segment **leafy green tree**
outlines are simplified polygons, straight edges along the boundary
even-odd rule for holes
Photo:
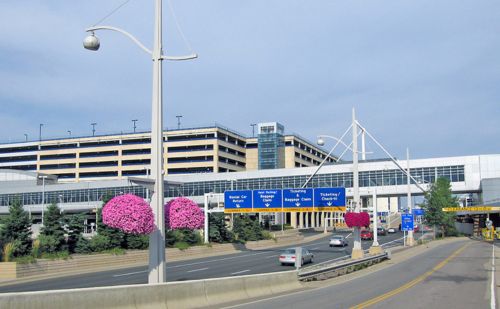
[[[78,241],[83,232],[84,228],[84,223],[86,218],[86,214],[82,213],[77,213],[79,214],[69,215],[64,218],[66,226],[68,237],[67,241],[69,253],[75,253],[75,249]]]
[[[59,251],[63,251],[67,249],[65,237],[65,231],[64,227],[63,216],[59,207],[55,203],[51,203],[47,208],[44,215],[44,226],[41,228],[40,235],[44,237],[43,242],[40,238],[40,246],[43,252],[48,253],[54,253]]]
[[[425,210],[424,219],[427,224],[433,226],[436,233],[436,227],[440,228],[444,235],[453,235],[456,231],[454,225],[454,219],[455,215],[454,213],[444,212],[442,209],[446,207],[454,207],[458,205],[457,198],[452,196],[451,186],[450,182],[447,178],[441,177],[436,180],[436,182],[431,185],[430,189],[425,195],[425,200],[423,205]]]
[[[124,233],[118,229],[112,228],[102,223],[102,206],[97,212],[97,231],[98,235],[104,236],[109,242],[109,244],[105,245],[106,249],[126,247],[125,233]],[[103,206],[110,200],[114,197],[109,191],[102,197]]]
[[[9,208],[9,214],[3,221],[3,226],[0,231],[0,242],[3,246],[0,249],[2,251],[4,246],[9,243],[16,242],[12,254],[13,257],[28,255],[31,251],[32,240],[31,237],[32,232],[31,229],[31,224],[28,213],[24,210],[20,200],[16,199],[12,203]]]

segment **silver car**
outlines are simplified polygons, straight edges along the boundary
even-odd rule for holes
[[[279,255],[279,262],[283,265],[289,264],[294,265],[296,261],[296,248],[289,248],[285,250]],[[301,248],[302,252],[301,261],[300,265],[304,265],[306,263],[313,263],[314,257],[314,256],[311,252],[304,248]]]
[[[341,246],[343,247],[348,245],[348,244],[344,236],[342,235],[334,235],[330,240],[329,245],[330,247],[337,246]]]

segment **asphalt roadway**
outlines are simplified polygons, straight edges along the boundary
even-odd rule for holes
[[[249,250],[234,254],[166,263],[167,281],[179,281],[223,277],[265,273],[292,270],[294,266],[281,266],[278,261],[278,257],[282,250],[292,246],[260,250]],[[147,284],[147,266],[122,269],[68,276],[0,286],[0,293],[50,290],[110,286],[137,284]],[[322,262],[335,259],[340,259],[350,254],[352,248],[353,236],[346,232],[334,233],[348,236],[349,246],[329,248],[329,240],[331,233],[323,238],[299,245],[310,250],[314,255],[314,263]],[[400,232],[378,237],[379,244],[396,245],[401,245],[403,234]],[[372,241],[362,241],[362,248],[367,249],[372,245]]]
[[[305,285],[304,290],[276,297],[228,306],[226,308],[248,309],[253,308],[367,308],[457,308],[496,308],[498,301],[498,276],[494,266],[495,257],[492,251],[497,251],[496,256],[500,253],[500,248],[489,243],[463,238],[459,240],[446,240],[440,244],[432,243],[428,245],[410,249],[414,254],[407,256],[405,260],[397,261],[390,261],[365,269],[366,273],[362,275],[354,273],[332,280],[327,281],[320,285]]]

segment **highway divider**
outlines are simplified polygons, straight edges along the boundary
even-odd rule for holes
[[[390,253],[384,251],[383,253],[369,256],[359,259],[351,259],[347,256],[342,260],[323,263],[300,269],[298,275],[299,280],[304,281],[324,280],[346,274],[372,265],[380,262],[386,259],[390,259]]]
[[[302,285],[297,281],[297,271],[287,271],[285,272],[210,279],[159,284],[149,284],[94,288],[49,291],[0,294],[0,308],[4,309],[49,308],[70,308],[74,309],[87,308],[97,309],[102,308],[132,308],[136,309],[147,308],[173,308],[177,309],[190,308],[201,308],[254,298],[273,295],[288,291],[300,289]]]

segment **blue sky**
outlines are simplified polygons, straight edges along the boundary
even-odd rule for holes
[[[178,125],[175,115],[183,115],[182,127],[194,127],[218,123],[251,136],[251,122],[281,121],[288,133],[295,132],[313,141],[318,134],[341,135],[350,123],[351,109],[356,108],[359,121],[395,156],[404,158],[407,145],[413,158],[500,153],[500,1],[427,1],[342,1],[338,0],[296,1],[259,0],[243,1],[171,0],[178,22],[190,45],[185,43],[177,29],[167,1],[164,1],[164,48],[168,55],[199,53],[199,59],[185,62],[165,62],[164,67],[164,127],[174,128]],[[124,1],[120,0],[95,1],[18,1],[2,0],[0,4],[0,81],[0,142],[22,141],[27,133],[30,139],[38,138],[39,123],[44,123],[43,137],[52,138],[66,136],[69,129],[74,136],[91,134],[91,123],[96,122],[96,134],[132,131],[132,119],[138,119],[138,130],[150,130],[152,64],[150,57],[123,36],[112,32],[98,32],[102,47],[97,53],[83,49],[84,29],[94,24]],[[133,34],[148,46],[152,46],[154,1],[132,0],[101,24],[123,28]],[[379,158],[381,154],[373,143],[367,146]]]

